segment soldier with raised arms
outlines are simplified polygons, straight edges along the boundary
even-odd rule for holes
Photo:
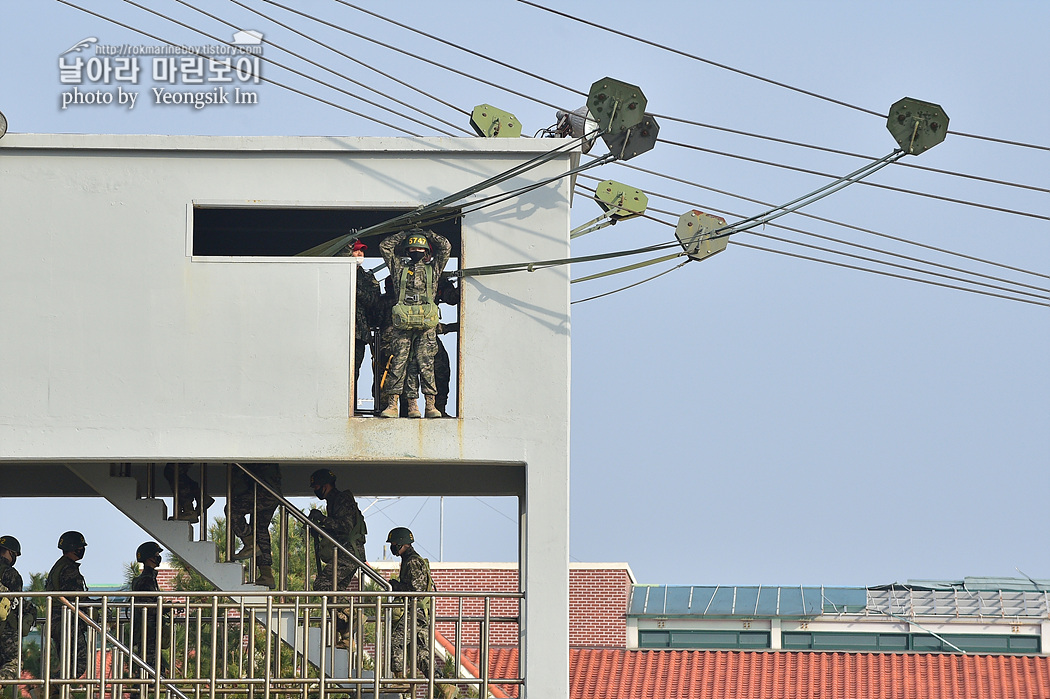
[[[420,386],[426,402],[425,418],[442,417],[436,406],[437,388],[434,371],[434,360],[438,346],[436,329],[440,319],[437,303],[437,285],[451,252],[451,243],[442,236],[419,228],[394,234],[381,241],[379,248],[391,274],[393,298],[390,356],[381,398],[384,408],[379,416],[389,418],[398,417],[400,397],[404,391],[410,359],[414,356],[418,364]],[[421,417],[413,396],[408,396],[408,417]]]

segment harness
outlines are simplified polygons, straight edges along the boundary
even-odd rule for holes
[[[413,273],[407,265],[401,269],[398,302],[392,307],[392,324],[395,329],[404,330],[423,330],[437,327],[440,319],[440,312],[437,305],[434,301],[435,295],[435,276],[433,267],[429,265],[424,265],[425,285],[425,294],[421,300],[418,296],[409,299],[412,303],[406,303],[406,290],[408,276]]]

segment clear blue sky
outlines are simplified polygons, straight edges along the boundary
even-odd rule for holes
[[[904,579],[1018,574],[1050,579],[1044,536],[1050,461],[1050,309],[731,245],[727,252],[622,293],[573,306],[572,557],[584,561],[628,561],[643,583],[875,584]],[[1046,2],[744,2],[565,3],[562,9],[723,64],[879,113],[904,96],[938,102],[947,111],[954,131],[1045,146],[1039,150],[955,135],[911,164],[1050,189],[1050,67],[1044,42],[1050,7]],[[881,118],[592,29],[517,2],[362,3],[379,13],[582,91],[606,74],[642,86],[652,112],[726,128],[878,157],[895,148]],[[149,104],[148,77],[136,108],[84,105],[61,110],[58,55],[88,36],[107,44],[159,43],[51,0],[7,6],[0,32],[0,107],[14,132],[210,134],[401,135],[399,131],[271,85],[260,85],[258,106],[192,108]],[[1044,296],[1050,284],[1050,194],[894,165],[873,176],[872,182],[1038,215],[1031,217],[855,184],[805,210],[828,219],[1041,274],[1036,276],[929,251],[795,214],[775,223],[1006,279],[982,281]],[[517,114],[529,134],[554,123],[554,110],[528,98],[575,108],[584,98],[394,27],[331,0],[296,2],[306,12],[527,95],[517,96],[367,43],[256,0],[248,4],[464,110],[487,102]],[[766,207],[685,184],[691,183],[766,202],[785,203],[828,182],[818,176],[661,143],[632,164],[686,181],[678,182],[611,164],[593,173],[642,188],[666,221],[691,208],[750,216]],[[46,569],[57,555],[54,543],[63,529],[81,528],[93,543],[83,567],[90,581],[113,582],[144,535],[104,505],[83,500],[41,516],[37,502],[4,501],[0,527],[24,541],[23,573]],[[364,90],[279,52],[272,41],[462,127],[465,116],[343,59],[225,0],[206,8],[241,28],[264,32],[265,54],[358,94]],[[513,502],[446,500],[445,560],[511,560],[516,554]],[[846,174],[863,160],[664,120],[663,139],[821,172]],[[373,506],[371,557],[390,523],[412,524],[432,558],[438,555],[438,502],[411,500]],[[588,254],[668,241],[672,228],[638,219],[580,238],[573,253]],[[117,0],[96,0],[92,10],[182,44],[213,42]],[[267,65],[264,75],[424,136],[438,133]],[[144,0],[144,4],[228,40],[232,30],[170,0]],[[578,300],[668,268],[669,264],[573,287]],[[744,233],[733,241],[825,258],[830,255]],[[844,250],[843,246],[769,226],[756,232]],[[583,193],[572,210],[578,224],[598,214]],[[574,278],[618,265],[575,266]],[[834,258],[871,269],[873,262]]]

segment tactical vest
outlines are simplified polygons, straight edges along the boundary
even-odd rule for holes
[[[394,306],[392,310],[392,324],[395,329],[404,330],[424,330],[434,328],[438,325],[440,318],[440,312],[437,305],[434,301],[435,295],[435,287],[434,270],[431,265],[424,265],[425,283],[425,296],[419,303],[405,304],[407,278],[412,272],[408,266],[403,267],[400,275],[399,294],[398,302]]]

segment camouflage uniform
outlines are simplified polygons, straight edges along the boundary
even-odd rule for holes
[[[201,495],[200,485],[188,474],[192,463],[177,463],[178,473],[176,482],[175,470],[176,464],[170,462],[165,464],[164,471],[164,476],[172,489],[173,494],[177,493],[178,507],[178,513],[187,513],[195,510],[195,503],[199,502]]]
[[[73,617],[73,612],[56,599],[52,602],[51,623],[51,638],[55,643],[60,663],[62,658],[67,657],[73,666],[71,677],[76,678],[83,675],[87,666],[87,627],[83,620]],[[45,591],[87,591],[86,581],[80,572],[80,564],[64,555],[53,566],[46,579]],[[71,621],[70,642],[75,644],[75,656],[72,655],[74,648],[64,648],[62,636],[62,622],[63,614],[69,612]],[[71,598],[69,602],[76,604],[75,600]]]
[[[230,526],[233,533],[243,541],[254,539],[258,566],[272,566],[271,542],[269,528],[274,514],[278,506],[278,499],[261,487],[256,488],[256,483],[239,468],[234,466],[231,489],[231,505]],[[279,493],[281,492],[281,476],[278,463],[247,464],[245,468]],[[251,525],[248,521],[248,517],[253,511]]]
[[[379,284],[372,273],[359,266],[357,272],[357,284],[355,326],[355,386],[360,373],[360,369],[363,362],[365,347],[372,344],[372,327],[377,324],[381,296]],[[373,354],[375,349],[373,344]]]
[[[415,354],[421,386],[423,395],[437,395],[437,389],[434,374],[434,361],[438,343],[436,329],[403,330],[391,327],[389,332],[391,358],[383,390],[384,403],[392,394],[404,394],[405,382],[411,357]],[[450,257],[451,246],[447,239],[430,231],[424,233],[431,245],[432,262],[405,263],[395,252],[397,248],[409,235],[409,231],[403,231],[388,237],[381,242],[379,247],[390,271],[393,304],[399,299],[402,270],[408,269],[405,293],[421,299],[430,294],[426,284],[426,267],[431,265],[435,280],[439,278]]]
[[[365,561],[365,539],[367,531],[363,516],[352,493],[347,490],[341,491],[333,487],[326,499],[326,515],[312,515],[310,519],[361,561]],[[317,574],[313,583],[313,590],[350,590],[350,582],[358,567],[343,554],[338,560],[338,581],[333,581],[333,573],[334,549],[328,542],[318,539],[319,556],[325,565]]]
[[[11,598],[12,605],[7,620],[0,622],[0,679],[17,679],[18,659],[21,642],[21,636],[19,628],[19,619],[22,618],[22,633],[27,632],[29,627],[35,622],[35,607],[30,599]],[[0,557],[0,584],[8,591],[14,592],[23,590],[23,579],[15,568]]]
[[[157,664],[158,652],[158,634],[156,605],[159,597],[142,596],[133,598],[134,634],[132,647],[135,654],[142,658],[153,668],[162,674],[166,674],[166,667],[158,668]],[[134,591],[160,591],[156,569],[147,566],[143,566],[142,572],[134,578],[131,588]],[[145,640],[145,654],[142,653],[143,639]],[[145,618],[145,629],[141,626]],[[146,611],[144,615],[141,611],[144,607]],[[166,665],[162,657],[162,665]]]
[[[437,389],[435,404],[437,408],[444,415],[448,415],[446,411],[451,382],[451,367],[450,358],[443,342],[439,341],[437,354],[435,358],[434,370]],[[443,276],[438,285],[437,296],[438,303],[458,306],[460,301],[460,292],[451,279]],[[454,324],[439,324],[438,334],[442,335],[451,332],[458,332],[458,322]]]
[[[436,395],[435,406],[442,414],[447,416],[447,405],[451,381],[451,365],[449,355],[442,341],[438,338],[434,360],[434,376],[436,387]],[[407,402],[419,394],[419,368],[417,357],[413,354],[408,365],[403,394],[401,417],[405,416]],[[437,286],[437,303],[442,304],[459,305],[459,291],[450,277],[442,276]],[[435,334],[439,336],[451,332],[458,332],[458,323],[449,324],[439,323]]]
[[[422,592],[436,590],[431,574],[429,563],[410,546],[403,552],[398,580],[391,580],[394,591]],[[430,599],[415,598],[409,600],[409,609],[415,604],[416,650],[416,668],[422,676],[429,676],[430,668]],[[391,638],[391,669],[395,675],[401,677],[405,677],[405,652],[407,615],[402,613],[394,622]]]
[[[372,343],[372,335],[371,328],[377,324],[381,293],[379,284],[373,273],[358,265],[357,272],[357,278],[355,312],[355,386],[360,373],[360,368],[363,362],[365,347]],[[343,257],[351,257],[352,245],[348,245],[336,256]]]

